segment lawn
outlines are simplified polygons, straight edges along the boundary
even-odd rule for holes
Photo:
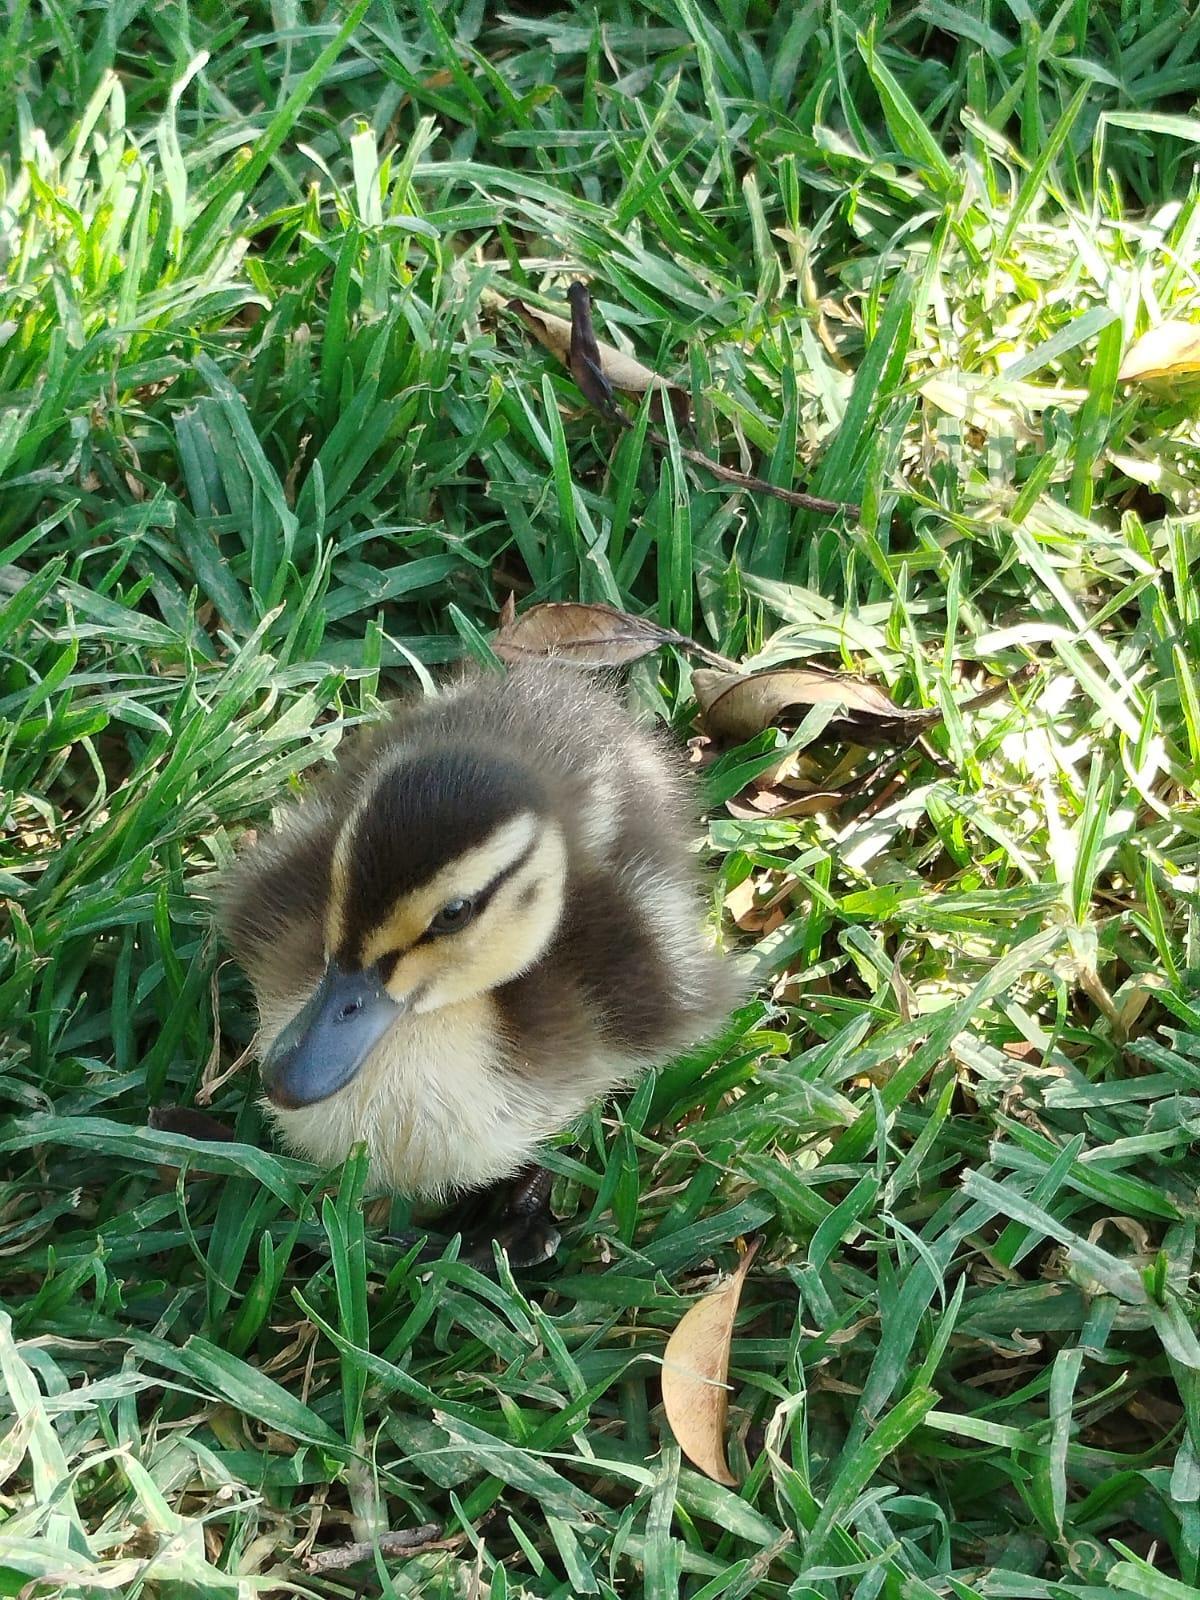
[[[1200,15],[1150,0],[769,4],[761,0],[598,0],[593,6],[165,3],[12,0],[0,44],[0,779],[4,798],[0,1226],[0,1595],[420,1595],[802,1600],[1182,1600],[1200,1584],[1200,1344],[1196,1332],[1200,1030],[1200,644],[1196,340],[1122,369],[1148,328],[1200,319]],[[714,1047],[672,1065],[549,1151],[565,1242],[551,1271],[489,1279],[449,1256],[429,1269],[385,1237],[408,1223],[406,1203],[365,1195],[362,1160],[325,1174],[273,1149],[255,1102],[250,991],[210,931],[213,875],[355,725],[463,654],[484,655],[506,598],[606,603],[649,618],[754,671],[814,664],[858,673],[905,708],[936,712],[920,742],[862,753],[826,723],[694,746],[708,786],[713,929],[754,979],[754,996]],[[758,1237],[731,1340],[727,1486],[690,1465],[663,1419],[659,1373],[667,1337]],[[577,277],[589,280],[598,335],[684,387],[691,424],[627,397],[628,429],[601,414],[509,303],[559,314]],[[694,739],[700,657],[672,644],[629,669],[640,701]],[[853,508],[819,513],[718,478],[683,451]],[[199,1106],[237,1132],[226,1144],[150,1129],[151,1107]],[[746,786],[787,745],[791,788]],[[389,1552],[381,1533],[433,1527],[415,1552]]]

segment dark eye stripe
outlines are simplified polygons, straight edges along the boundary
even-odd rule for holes
[[[534,852],[537,842],[536,837],[516,858],[504,868],[479,892],[469,897],[473,905],[472,921],[476,920],[486,908],[498,890],[527,864]],[[459,930],[436,930],[428,928],[413,942],[414,946],[450,936]]]
[[[385,925],[397,902],[426,887],[460,856],[485,846],[500,831],[524,815],[536,822],[545,812],[544,794],[536,772],[491,750],[474,749],[474,735],[464,730],[471,742],[460,746],[454,733],[455,716],[447,711],[415,709],[386,737],[373,772],[370,758],[354,783],[352,812],[342,850],[347,880],[343,911],[346,943],[355,950]]]
[[[485,909],[497,890],[526,864],[533,855],[537,842],[536,837],[511,863],[504,868],[477,894],[471,897],[474,907],[473,920]],[[433,931],[427,928],[405,948],[387,952],[378,959],[385,983],[407,950],[450,934]],[[353,968],[362,966],[365,946],[365,936],[347,938],[334,955],[342,965]]]

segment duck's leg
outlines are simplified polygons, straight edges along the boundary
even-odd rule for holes
[[[493,1240],[505,1249],[513,1269],[528,1269],[548,1262],[557,1252],[561,1236],[549,1206],[553,1175],[544,1168],[532,1163],[513,1178],[486,1192],[486,1198],[495,1201],[495,1208],[473,1228],[464,1229],[460,1257],[479,1267],[491,1268],[494,1264]]]
[[[542,1265],[553,1257],[559,1247],[560,1233],[548,1206],[553,1178],[547,1170],[533,1163],[513,1178],[467,1195],[440,1221],[436,1232],[430,1232],[421,1254],[421,1260],[439,1260],[452,1236],[458,1232],[463,1238],[458,1258],[485,1272],[494,1272],[493,1242],[498,1242],[507,1253],[512,1269],[522,1270]],[[407,1243],[419,1236],[416,1231],[392,1242]]]

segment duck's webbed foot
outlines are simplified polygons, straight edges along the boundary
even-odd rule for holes
[[[458,1258],[485,1272],[495,1272],[494,1241],[506,1251],[513,1270],[525,1270],[545,1264],[556,1254],[561,1234],[549,1207],[552,1178],[547,1170],[533,1163],[511,1179],[465,1196],[439,1223],[437,1232],[431,1232],[419,1258],[426,1261],[440,1259],[454,1233],[462,1234]]]
[[[559,1247],[561,1236],[549,1205],[553,1177],[545,1168],[530,1164],[518,1176],[485,1192],[477,1199],[491,1211],[473,1225],[463,1225],[460,1257],[482,1270],[494,1270],[493,1240],[506,1251],[512,1269],[523,1270],[539,1266],[552,1259]]]

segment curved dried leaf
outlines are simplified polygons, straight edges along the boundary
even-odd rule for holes
[[[882,689],[868,681],[811,668],[773,669],[749,676],[699,668],[693,675],[693,684],[704,725],[712,736],[740,743],[773,726],[793,730],[813,706],[832,705],[837,709],[824,731],[824,737],[878,743],[901,737],[910,737],[938,719],[937,710],[899,707]]]
[[[918,392],[938,410],[967,424],[987,430],[999,430],[1009,437],[1034,437],[1034,433],[1015,408],[997,399],[986,387],[986,380],[952,370],[946,370],[932,375],[918,386]]]
[[[548,602],[536,605],[515,618],[507,606],[501,614],[501,625],[492,640],[492,648],[501,659],[510,662],[531,658],[561,657],[594,668],[615,667],[632,663],[669,644],[711,660],[725,660],[688,637],[646,618],[626,613],[602,603]]]
[[[846,794],[839,790],[815,790],[798,794],[773,786],[762,787],[754,786],[726,802],[726,811],[738,820],[756,820],[764,817],[781,820],[835,812],[845,802]]]
[[[637,360],[603,341],[596,341],[603,375],[613,388],[638,396],[649,390],[660,391],[670,402],[678,424],[685,426],[690,417],[690,401],[687,392],[679,385],[655,373]],[[530,307],[519,298],[507,301],[507,308],[521,319],[531,334],[569,370],[572,327],[572,321]]]
[[[1200,373],[1200,325],[1180,320],[1170,320],[1150,329],[1134,342],[1124,359],[1118,373],[1119,381],[1148,381],[1185,376]]]
[[[603,359],[592,321],[590,293],[586,283],[577,280],[568,288],[568,299],[572,312],[572,334],[568,360],[569,369],[585,398],[602,414],[617,422],[627,423],[627,419],[616,401],[612,384],[604,368]]]
[[[723,905],[726,913],[740,930],[760,936],[770,934],[787,919],[789,901],[795,887],[794,880],[786,879],[780,884],[777,874],[760,874],[745,879],[725,895]]]
[[[727,1380],[732,1331],[745,1277],[757,1251],[758,1241],[752,1242],[735,1271],[721,1286],[691,1307],[671,1334],[664,1352],[661,1379],[663,1401],[666,1418],[684,1454],[699,1469],[718,1482],[731,1486],[736,1483],[726,1462],[724,1442],[728,1400]]]
[[[685,644],[684,637],[651,621],[599,603],[546,603],[535,605],[504,626],[494,636],[491,647],[502,660],[512,662],[530,658],[563,657],[594,668],[613,667],[635,662],[669,643]]]

